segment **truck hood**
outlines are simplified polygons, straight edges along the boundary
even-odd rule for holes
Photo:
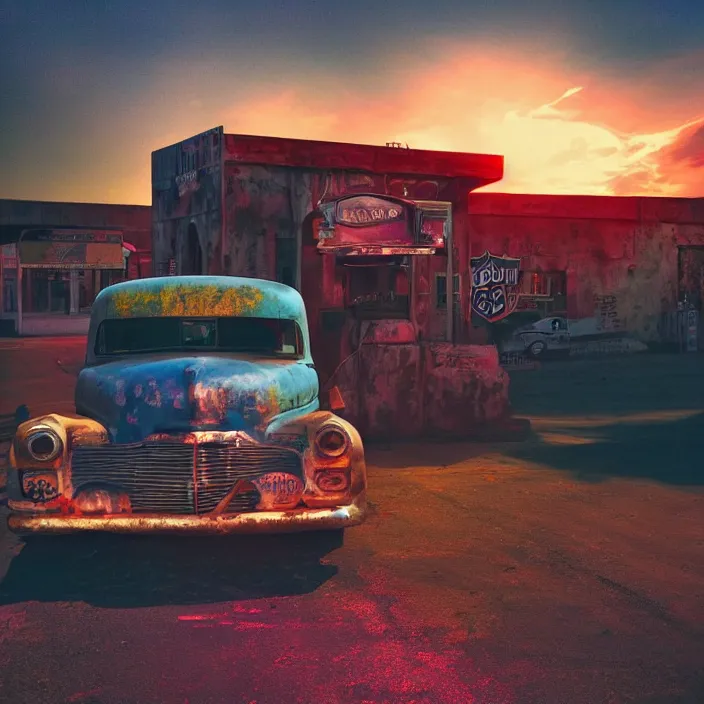
[[[282,413],[299,409],[308,412],[318,407],[318,378],[315,370],[302,362],[225,356],[179,357],[151,356],[137,360],[122,360],[83,369],[78,378],[75,395],[77,412],[104,424],[113,442],[137,442],[155,433],[174,433],[201,430],[243,430],[258,438],[263,436],[269,423]]]

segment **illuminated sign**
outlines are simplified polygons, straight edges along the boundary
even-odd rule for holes
[[[402,205],[388,200],[371,196],[355,196],[338,201],[336,208],[335,220],[340,224],[350,226],[363,226],[400,221],[404,219],[404,209]]]
[[[451,203],[436,201],[415,201],[370,193],[343,196],[335,201],[324,202],[319,205],[322,217],[314,222],[318,250],[322,252],[334,252],[339,256],[383,256],[433,254],[439,249],[444,249],[451,225]]]

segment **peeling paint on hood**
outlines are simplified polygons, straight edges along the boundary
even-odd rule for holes
[[[76,388],[76,412],[97,420],[106,427],[112,442],[137,442],[155,433],[203,430],[244,430],[256,437],[263,437],[269,424],[280,414],[298,410],[307,413],[318,408],[318,379],[316,371],[300,361],[283,361],[264,358],[235,356],[186,356],[151,355],[133,360],[122,360],[84,369],[79,375]]]

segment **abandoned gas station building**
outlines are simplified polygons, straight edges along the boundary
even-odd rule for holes
[[[88,315],[94,298],[102,288],[121,280],[148,276],[151,272],[151,225],[150,208],[145,206],[50,202],[15,200],[0,200],[0,245],[2,249],[0,260],[0,334],[44,335],[86,333],[88,325]]]
[[[471,192],[503,178],[503,158],[495,155],[467,154],[229,134],[219,127],[152,153],[153,253],[156,273],[230,274],[274,279],[300,289],[307,306],[313,351],[323,382],[343,387],[353,417],[367,435],[414,434],[421,428],[443,432],[460,423],[490,422],[507,414],[507,385],[497,355],[498,331],[525,322],[525,315],[569,317],[573,336],[580,339],[627,337],[640,344],[655,342],[667,333],[662,319],[684,307],[699,315],[704,277],[704,200],[511,195]]]
[[[343,392],[349,416],[369,436],[455,431],[457,425],[490,423],[509,414],[507,374],[501,369],[495,347],[471,344],[471,328],[461,309],[459,291],[439,305],[431,282],[453,280],[461,262],[468,261],[467,239],[453,240],[453,233],[466,231],[468,192],[501,179],[504,158],[492,155],[464,154],[224,134],[221,127],[152,153],[153,254],[157,273],[231,274],[272,279],[298,287],[306,303],[314,358],[323,384],[336,384]]]
[[[327,350],[324,334],[355,300],[366,296],[365,308],[389,309],[391,293],[397,309],[415,301],[405,312],[425,339],[484,343],[491,340],[495,323],[523,319],[510,313],[525,311],[571,318],[579,333],[627,333],[647,343],[656,343],[665,333],[662,318],[682,307],[701,311],[704,282],[704,199],[530,195],[469,192],[503,177],[502,157],[224,134],[218,128],[153,153],[153,243],[156,266],[163,272],[228,273],[272,278],[296,286],[303,292],[320,347]],[[422,231],[397,237],[387,217],[394,198],[416,203],[425,231],[442,222],[448,236],[424,250],[422,244],[433,244]],[[371,221],[320,227],[329,204],[353,195],[355,200],[341,202],[340,209]],[[374,251],[394,274],[393,281],[373,268],[341,278],[336,275],[338,262],[371,264]],[[383,259],[385,245],[419,246],[432,257],[417,257],[408,249]],[[448,326],[446,277],[450,271],[453,279],[454,312]],[[350,258],[345,245],[365,245],[367,257]],[[345,242],[326,239],[336,228]],[[440,214],[426,212],[432,203],[439,204]],[[370,207],[369,194],[383,198]],[[414,285],[407,289],[411,267]]]

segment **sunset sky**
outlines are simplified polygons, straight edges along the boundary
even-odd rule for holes
[[[150,151],[222,124],[228,132],[381,144],[396,140],[417,148],[505,154],[505,179],[490,189],[510,192],[704,196],[704,0],[327,0],[189,0],[115,0],[1,0],[0,9],[0,198],[150,204]]]

